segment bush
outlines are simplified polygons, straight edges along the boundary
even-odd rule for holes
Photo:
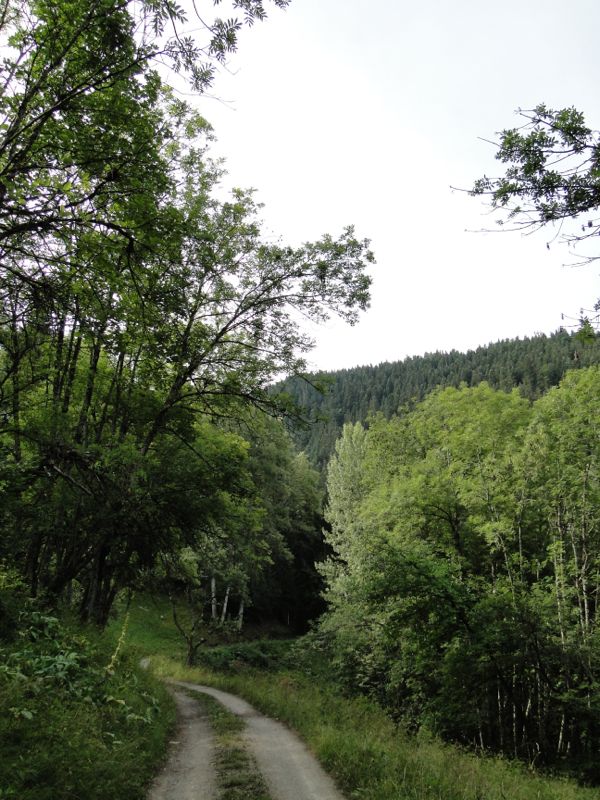
[[[293,640],[261,640],[250,642],[227,645],[201,650],[197,653],[197,662],[216,670],[223,671],[238,671],[244,668],[254,668],[266,670],[274,670],[286,666]]]
[[[26,602],[26,596],[23,584],[17,573],[7,566],[0,564],[0,641],[8,642],[14,640],[17,634],[19,614]]]
[[[83,633],[64,625],[57,618],[35,610],[20,613],[18,639],[0,649],[0,798],[26,800],[65,800],[80,796],[90,800],[141,800],[164,751],[168,731],[174,720],[172,704],[163,687],[149,675],[141,673],[132,660],[120,658],[117,665],[110,643],[95,631]]]

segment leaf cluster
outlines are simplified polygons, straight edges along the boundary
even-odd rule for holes
[[[550,224],[558,227],[568,244],[573,246],[597,236],[600,229],[595,213],[600,204],[600,134],[586,126],[584,115],[573,107],[555,110],[541,104],[533,109],[517,111],[524,121],[521,127],[504,130],[500,134],[496,157],[502,163],[508,165],[504,175],[497,178],[484,177],[476,181],[471,193],[487,197],[493,209],[507,212],[497,222],[503,226],[506,222],[520,230],[534,230]],[[577,227],[563,229],[563,222],[579,220]],[[585,261],[596,258],[593,254],[584,256]]]

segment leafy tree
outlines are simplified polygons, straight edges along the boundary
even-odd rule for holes
[[[361,547],[361,530],[357,512],[365,493],[364,465],[366,437],[364,427],[359,423],[344,426],[341,436],[336,443],[334,454],[328,465],[327,478],[328,503],[325,518],[329,526],[325,539],[334,552],[334,559],[329,565],[329,570],[338,573],[335,581],[329,580],[330,591],[343,579],[343,575],[352,571],[355,566],[355,560],[360,559]]]
[[[597,659],[598,491],[596,426],[599,370],[594,368],[573,372],[532,407],[515,392],[507,394],[486,387],[438,390],[400,418],[372,420],[366,433],[359,469],[361,490],[343,505],[343,526],[335,536],[352,547],[338,570],[328,572],[330,608],[321,625],[332,663],[347,686],[372,692],[409,726],[425,726],[464,743],[554,765],[566,764],[588,780],[598,781],[594,758],[600,720],[594,698],[598,682]]]
[[[497,178],[484,177],[476,181],[471,194],[488,197],[492,208],[503,213],[497,221],[499,225],[509,224],[513,229],[529,231],[552,225],[581,265],[598,259],[593,243],[600,232],[600,223],[596,213],[600,203],[600,133],[586,126],[584,114],[572,107],[554,111],[541,104],[531,110],[518,112],[525,121],[521,127],[502,131],[496,155],[497,159],[508,166],[504,175]],[[588,341],[595,336],[589,317],[581,311],[580,341]],[[598,311],[600,306],[597,302],[593,310]],[[597,316],[592,320],[597,323]]]
[[[324,469],[345,423],[366,422],[370,415],[381,412],[387,419],[397,413],[403,413],[438,387],[467,385],[473,387],[485,380],[492,388],[507,391],[517,387],[524,398],[534,400],[560,381],[566,371],[599,363],[600,345],[593,329],[575,334],[560,330],[549,336],[539,335],[529,338],[499,341],[464,353],[454,351],[447,353],[439,352],[374,366],[364,366],[316,375],[288,379],[279,385],[304,409],[304,415],[313,422],[296,430],[293,435],[299,447],[305,450],[314,464]]]
[[[288,432],[279,421],[267,418],[255,419],[248,434],[250,441],[250,469],[264,508],[263,532],[270,543],[270,563],[250,576],[250,596],[251,606],[249,619],[274,620],[296,631],[305,631],[308,622],[316,618],[324,608],[320,598],[322,582],[315,563],[323,559],[325,548],[322,536],[322,493],[317,472],[310,466],[304,453],[298,453]]]
[[[372,686],[383,667],[382,662],[385,658],[381,651],[380,637],[385,611],[368,602],[370,555],[374,553],[382,555],[380,535],[364,518],[361,512],[370,484],[366,471],[367,435],[362,423],[344,425],[327,470],[327,503],[325,517],[328,527],[325,531],[325,540],[333,554],[320,566],[325,582],[324,597],[330,610],[320,622],[320,630],[333,638],[332,666],[337,670],[341,679],[351,688]]]
[[[583,114],[572,107],[554,111],[542,104],[531,110],[518,112],[525,121],[521,127],[505,130],[501,133],[496,158],[508,166],[505,175],[499,178],[483,178],[477,180],[471,193],[488,197],[493,208],[505,212],[505,218],[515,227],[525,230],[576,219],[586,215],[576,232],[564,234],[567,242],[573,245],[598,236],[600,225],[592,216],[600,204],[600,176],[599,134],[588,127]],[[590,254],[585,260],[598,257]]]
[[[560,386],[538,401],[526,443],[525,469],[531,513],[536,514],[546,532],[540,559],[545,565],[548,578],[546,588],[553,605],[548,604],[548,625],[553,632],[556,655],[554,690],[558,708],[556,725],[559,731],[554,744],[560,755],[574,750],[583,761],[587,756],[587,747],[572,740],[574,731],[585,738],[597,727],[593,695],[598,678],[595,666],[598,618],[597,614],[598,578],[600,567],[600,519],[598,509],[600,480],[597,423],[600,374],[597,367],[567,376]]]
[[[177,35],[184,16],[171,1],[56,4],[41,2],[4,4],[0,22],[7,37],[0,137],[0,407],[3,507],[2,553],[20,567],[32,593],[77,601],[82,616],[104,624],[116,593],[165,554],[223,538],[210,559],[240,552],[238,530],[260,537],[252,514],[241,524],[253,487],[241,479],[239,440],[215,428],[217,420],[247,418],[250,407],[278,415],[290,408],[266,389],[275,374],[302,369],[302,355],[312,344],[296,323],[302,315],[319,320],[334,312],[351,322],[368,301],[369,280],[363,270],[373,260],[366,241],[357,239],[351,229],[296,248],[264,242],[253,193],[236,189],[229,201],[217,200],[215,191],[222,171],[207,155],[210,126],[163,83],[152,65],[162,57],[189,73],[196,88],[207,86],[213,67],[199,64],[201,54],[220,60],[235,48],[240,22],[211,23],[206,49]],[[265,9],[258,0],[235,3],[249,21],[264,18]]]

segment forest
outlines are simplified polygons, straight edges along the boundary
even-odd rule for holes
[[[299,371],[307,341],[292,314],[322,319],[332,312],[350,320],[367,303],[369,282],[363,270],[372,257],[366,241],[357,239],[351,229],[296,248],[264,242],[252,193],[237,189],[227,201],[216,198],[222,168],[209,157],[210,125],[191,107],[176,97],[154,67],[160,56],[189,71],[192,85],[201,90],[211,76],[198,68],[199,55],[187,39],[165,39],[165,26],[177,23],[177,7],[169,3],[109,3],[6,5],[2,22],[13,52],[4,65],[9,79],[3,96],[1,249],[0,416],[2,538],[0,558],[16,570],[31,596],[76,606],[81,619],[105,625],[118,592],[135,586],[156,568],[165,582],[190,579],[190,567],[181,565],[182,553],[193,546],[201,570],[229,587],[237,603],[251,600],[248,586],[269,559],[290,560],[292,529],[311,528],[313,477],[303,457],[292,452],[276,422],[287,409],[267,388],[272,375]],[[215,28],[206,53],[216,58],[235,46],[235,27]],[[262,4],[251,2],[246,12],[261,17]],[[267,453],[279,441],[275,462]]]
[[[440,386],[459,387],[463,384],[473,387],[484,381],[493,388],[508,391],[516,387],[525,399],[535,400],[558,383],[567,371],[600,363],[600,347],[595,337],[583,336],[580,331],[562,329],[549,335],[541,334],[521,339],[507,339],[463,353],[456,351],[431,353],[407,358],[401,361],[294,377],[276,384],[277,390],[287,393],[301,406],[307,425],[295,427],[293,434],[298,447],[306,452],[313,464],[323,471],[345,423],[364,422],[373,414],[381,413],[388,418],[409,408]]]
[[[594,367],[569,372],[561,383],[532,404],[515,391],[505,392],[487,386],[436,389],[406,415],[374,419],[366,431],[361,422],[345,426],[327,470],[329,533],[325,536],[337,555],[324,564],[329,609],[318,631],[342,680],[374,694],[408,726],[429,726],[455,741],[524,758],[533,764],[565,762],[596,781],[599,727],[597,610],[600,587],[598,492],[600,486],[598,420],[600,389],[600,369]]]
[[[594,326],[585,318],[579,330],[501,341],[467,353],[440,353],[309,376],[305,359],[313,344],[302,324],[338,317],[352,325],[369,305],[374,252],[352,225],[303,244],[287,245],[264,230],[254,189],[223,190],[224,165],[210,154],[215,135],[210,124],[174,85],[181,80],[198,97],[211,90],[216,70],[237,50],[241,32],[266,18],[268,2],[236,0],[229,20],[217,16],[219,1],[202,3],[197,39],[184,34],[185,12],[172,0],[1,0],[2,82],[0,86],[0,786],[0,799],[143,798],[174,730],[174,706],[158,677],[138,667],[149,646],[181,654],[182,670],[212,663],[244,680],[244,652],[264,666],[270,660],[247,637],[293,638],[268,645],[293,655],[264,693],[288,699],[305,685],[357,708],[360,720],[381,711],[386,737],[419,749],[429,740],[516,763],[600,785],[600,639],[597,622],[600,580],[600,346]],[[498,158],[515,165],[509,182],[482,180],[473,188],[502,210],[528,196],[541,225],[598,206],[596,162],[584,182],[544,180],[544,157],[562,143],[580,153],[597,145],[581,116],[540,108],[519,138],[506,133]],[[241,648],[224,656],[208,646],[233,643]],[[160,609],[136,630],[136,613]],[[252,673],[250,692],[270,678]],[[362,789],[345,777],[348,792]]]

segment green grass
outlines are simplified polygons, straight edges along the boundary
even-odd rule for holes
[[[205,683],[240,695],[266,714],[284,721],[300,734],[347,796],[355,800],[598,800],[598,790],[580,787],[574,782],[532,773],[518,764],[499,758],[478,756],[433,738],[408,736],[402,733],[375,703],[365,698],[348,699],[327,682],[321,669],[309,677],[284,666],[277,670],[277,656],[270,646],[255,642],[218,648],[203,657],[204,661],[221,667],[220,672],[205,665],[191,669],[184,667],[182,659],[173,657],[172,633],[160,619],[152,634],[145,632],[145,644],[136,639],[135,626],[131,629],[131,638],[137,650],[151,656],[152,669],[159,676]],[[253,669],[257,648],[270,659],[269,671]],[[285,645],[280,655],[280,665],[286,665]],[[151,626],[153,622],[149,616],[145,624]]]
[[[214,734],[223,741],[228,741],[228,737],[234,740],[238,738],[240,733],[244,730],[245,726],[244,720],[231,712],[215,699],[208,695],[201,692],[190,690],[187,694],[201,705],[208,717]]]
[[[173,622],[171,603],[168,598],[148,595],[136,595],[131,602],[129,608],[129,622],[126,641],[129,649],[140,656],[159,652],[168,653],[174,658],[184,660],[186,651],[185,642]],[[124,606],[120,610],[119,616],[111,620],[107,630],[107,634],[116,638],[119,634],[122,625]],[[178,612],[187,620],[186,610],[182,608]]]
[[[146,796],[147,786],[163,759],[167,738],[174,723],[174,706],[161,681],[140,670],[132,656],[116,652],[115,638],[103,636],[97,632],[63,624],[51,617],[39,614],[31,616],[22,636],[0,647],[0,800],[72,800],[77,797],[89,800],[140,800]]]
[[[246,626],[242,635],[230,627],[222,628],[205,623],[198,634],[206,640],[198,652],[199,659],[209,659],[216,669],[227,669],[239,659],[252,665],[268,668],[271,662],[277,660],[279,651],[289,646],[284,639],[285,631],[281,626]],[[130,648],[141,656],[156,653],[164,653],[181,660],[185,659],[186,647],[183,637],[174,625],[172,606],[168,597],[148,594],[137,594],[129,605],[129,627],[127,639]],[[112,619],[108,627],[108,635],[118,636],[126,606],[123,602],[116,604],[117,616]],[[176,604],[178,617],[186,628],[189,624],[189,609],[183,601]]]

